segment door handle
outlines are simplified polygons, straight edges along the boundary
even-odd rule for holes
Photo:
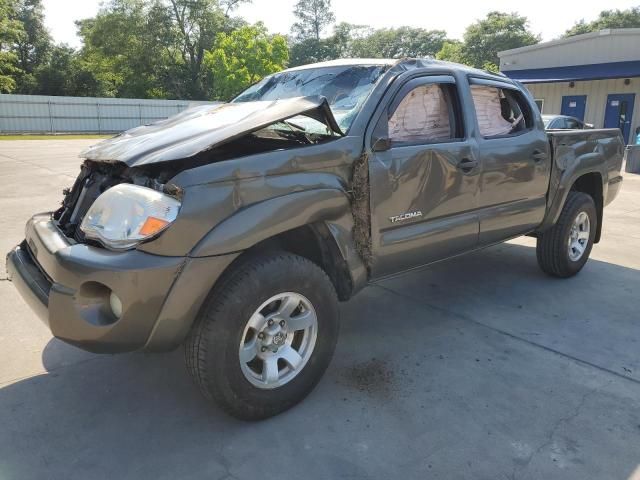
[[[537,163],[541,162],[547,158],[547,154],[543,151],[537,149],[533,151],[532,156],[533,160]]]
[[[464,173],[468,173],[470,172],[478,166],[478,161],[473,159],[468,158],[464,158],[457,164],[457,168],[463,172]]]

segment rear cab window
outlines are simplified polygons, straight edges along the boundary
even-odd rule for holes
[[[471,91],[480,133],[484,138],[500,138],[518,135],[532,129],[534,125],[534,118],[529,103],[521,92],[515,89],[507,88],[489,84],[471,84]]]

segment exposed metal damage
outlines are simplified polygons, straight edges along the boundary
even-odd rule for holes
[[[178,186],[160,181],[162,175],[155,177],[140,169],[131,169],[120,163],[95,162],[87,159],[81,167],[81,171],[73,186],[63,191],[64,195],[61,207],[53,213],[52,217],[66,236],[82,243],[86,240],[79,227],[85,215],[93,203],[103,192],[116,185],[126,183],[142,186],[156,190],[179,199],[183,192]]]
[[[325,99],[300,98],[278,102],[254,102],[267,105],[239,104],[225,110],[225,106],[199,107],[176,118],[132,130],[89,149],[83,155],[86,159],[73,186],[65,191],[62,207],[54,213],[53,218],[66,236],[80,242],[87,241],[78,227],[94,201],[109,188],[122,183],[129,183],[150,188],[180,199],[181,188],[169,182],[180,172],[205,165],[263,153],[282,151],[320,144],[343,136]],[[295,123],[301,119],[316,123],[315,129],[307,129]],[[188,125],[176,133],[176,123]],[[236,117],[241,114],[235,123],[229,123],[229,116]],[[186,156],[175,158],[179,151]]]
[[[353,236],[356,249],[363,261],[369,273],[372,259],[372,243],[371,239],[369,174],[368,155],[364,153],[354,162],[353,171],[350,191],[351,195],[352,211],[354,221]]]

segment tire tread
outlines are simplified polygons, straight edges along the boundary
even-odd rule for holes
[[[549,275],[564,278],[575,275],[578,271],[572,271],[566,267],[565,256],[567,257],[564,233],[566,227],[572,222],[576,211],[583,205],[592,205],[595,213],[595,205],[591,196],[582,192],[570,191],[562,211],[556,224],[538,236],[536,251],[537,260],[541,269]],[[594,218],[589,218],[592,222],[590,230],[595,231],[596,227]],[[590,252],[591,245],[590,244],[584,254],[585,262]]]
[[[207,370],[208,347],[211,343],[212,333],[216,320],[221,316],[225,306],[234,301],[234,296],[242,284],[251,278],[258,276],[265,270],[275,268],[283,262],[292,262],[297,264],[296,269],[305,270],[313,270],[329,285],[333,303],[338,304],[337,294],[329,277],[326,272],[313,262],[303,257],[285,251],[278,251],[257,255],[249,255],[222,277],[219,282],[212,290],[204,304],[198,317],[190,333],[185,341],[185,359],[186,367],[200,391],[206,398],[214,401],[227,413],[238,418],[249,420],[263,419],[274,414],[257,406],[249,412],[226,401],[220,389],[209,383],[210,376]]]

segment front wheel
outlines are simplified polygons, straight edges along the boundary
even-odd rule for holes
[[[220,287],[214,290],[204,307],[186,343],[186,363],[191,374],[205,396],[214,400],[231,415],[244,420],[258,420],[278,414],[301,401],[317,384],[330,362],[335,348],[339,328],[337,298],[333,285],[323,270],[306,258],[283,252],[277,252],[243,261],[223,279]]]
[[[597,216],[595,204],[593,198],[585,193],[572,191],[569,194],[557,223],[538,237],[536,252],[539,265],[544,272],[550,275],[563,278],[571,277],[579,272],[588,260],[595,238],[597,227]]]

